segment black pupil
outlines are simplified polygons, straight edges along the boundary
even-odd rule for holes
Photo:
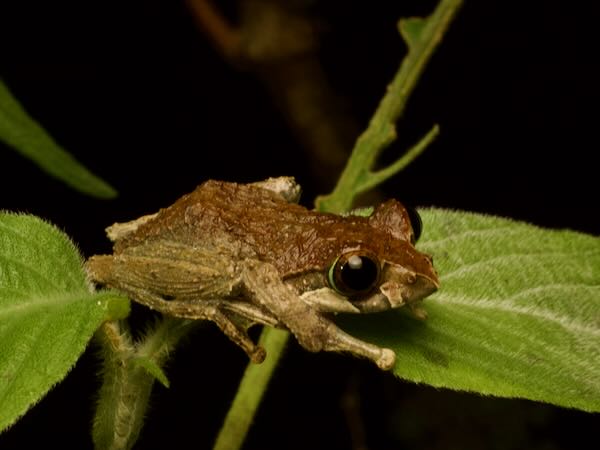
[[[341,267],[340,272],[340,279],[346,288],[351,291],[358,292],[369,290],[377,280],[378,273],[378,269],[374,261],[367,257],[362,257],[355,255],[350,258],[355,258],[352,264],[347,260]],[[356,264],[356,258],[360,258],[360,264]]]
[[[413,231],[414,237],[414,242],[418,241],[419,237],[421,236],[422,228],[422,221],[420,216],[414,208],[410,207],[406,207],[409,217]]]

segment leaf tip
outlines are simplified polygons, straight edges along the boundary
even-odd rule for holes
[[[166,388],[170,388],[170,382],[168,378],[163,370],[157,362],[151,358],[146,356],[141,356],[133,358],[132,363],[136,366],[141,368],[149,375],[155,379],[159,382]]]
[[[415,44],[415,43],[420,37],[423,29],[425,25],[425,19],[418,17],[411,17],[409,18],[401,18],[398,22],[398,30],[402,37],[409,47]]]
[[[108,183],[102,182],[102,184],[98,186],[97,190],[92,194],[98,198],[109,200],[116,199],[119,195],[118,191],[110,185]]]
[[[108,183],[87,170],[85,167],[81,167],[81,171],[85,171],[85,179],[69,179],[59,174],[53,175],[58,179],[64,182],[72,188],[86,195],[100,199],[107,200],[115,199],[119,194],[117,190]]]

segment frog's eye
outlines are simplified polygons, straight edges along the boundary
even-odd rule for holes
[[[422,230],[422,221],[420,216],[417,211],[413,208],[409,206],[405,206],[410,220],[413,232],[414,240],[413,244],[418,241],[419,237],[421,236]]]
[[[339,293],[345,296],[357,295],[370,291],[377,283],[379,279],[380,266],[379,262],[375,257],[358,252],[350,252],[339,256],[329,269],[328,279],[330,286]]]

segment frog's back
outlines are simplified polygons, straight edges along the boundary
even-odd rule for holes
[[[115,243],[115,252],[120,253],[150,241],[163,240],[192,245],[221,245],[227,242],[246,243],[250,248],[255,240],[252,235],[272,232],[269,226],[275,216],[281,214],[286,207],[303,210],[300,206],[289,204],[282,197],[271,191],[255,186],[210,180],[200,185],[192,192],[182,197],[169,207],[162,209],[148,220],[142,223],[133,231],[118,238]]]
[[[241,246],[240,256],[252,256],[270,263],[277,267],[283,276],[309,270],[321,270],[332,262],[355,232],[360,238],[373,233],[367,219],[362,217],[344,217],[312,211],[302,206],[287,201],[279,195],[269,190],[253,185],[246,185],[211,181],[202,185],[186,199],[185,221],[193,225],[189,234],[192,244],[207,239],[207,230],[211,230],[212,238],[220,239],[224,234],[231,244]]]
[[[306,267],[304,259],[310,256],[309,246],[318,240],[324,229],[330,229],[341,219],[336,216],[316,213],[296,204],[287,202],[282,196],[270,190],[251,184],[241,184],[210,180],[200,185],[192,192],[182,197],[169,207],[161,210],[133,231],[116,240],[114,248],[115,253],[144,254],[145,248],[157,242],[189,246],[227,254],[234,258],[256,257],[274,264],[285,273],[294,272],[296,267]]]

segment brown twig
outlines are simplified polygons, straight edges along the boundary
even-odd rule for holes
[[[240,32],[230,24],[208,0],[185,0],[199,28],[211,41],[213,45],[224,57],[229,58],[235,57],[239,52],[240,46]]]
[[[234,66],[246,68],[260,78],[267,87],[275,104],[279,107],[291,128],[307,154],[320,190],[332,189],[332,182],[340,172],[358,132],[358,128],[329,84],[317,56],[318,36],[312,23],[301,11],[287,7],[284,2],[269,0],[244,0],[240,2],[242,12],[239,27],[233,27],[208,0],[187,0],[188,5],[200,29],[211,41],[217,50]]]

